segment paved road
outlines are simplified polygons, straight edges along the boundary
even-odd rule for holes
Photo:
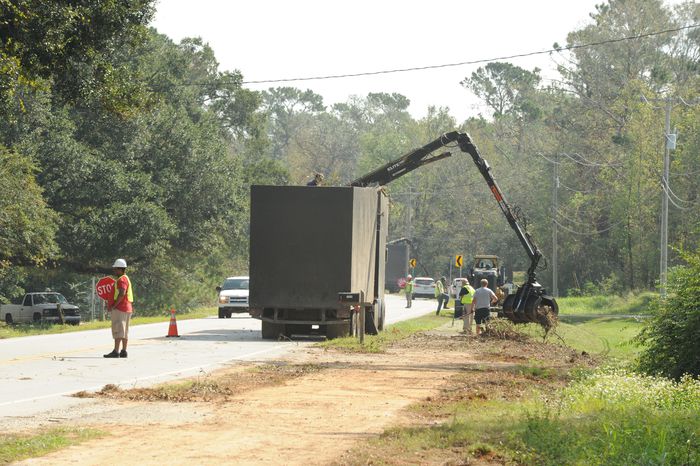
[[[28,417],[52,408],[65,407],[87,401],[68,396],[82,390],[95,391],[107,384],[115,384],[121,387],[140,387],[210,371],[238,361],[255,360],[273,360],[297,345],[307,343],[261,340],[260,323],[246,314],[227,319],[210,318],[177,321],[180,338],[166,338],[169,322],[133,326],[130,330],[129,359],[106,359],[101,356],[112,349],[111,331],[107,329],[52,335],[34,336],[0,340],[0,426],[5,417]],[[415,300],[412,309],[405,309],[405,301],[399,296],[387,296],[387,313],[386,320],[388,324],[426,314],[435,309],[435,300]]]

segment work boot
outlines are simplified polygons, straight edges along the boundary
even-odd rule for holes
[[[127,358],[128,355],[126,350],[121,350],[119,354],[119,358]]]
[[[120,357],[118,352],[115,350],[114,350],[111,352],[102,356],[105,358],[118,358]]]

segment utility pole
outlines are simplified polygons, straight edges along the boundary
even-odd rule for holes
[[[407,214],[406,237],[412,242],[412,212],[413,208],[412,195],[413,197],[412,187],[409,186],[408,191]]]
[[[676,135],[671,133],[671,112],[676,99],[668,95],[667,97],[658,99],[642,99],[646,102],[665,102],[665,108],[664,149],[662,184],[662,198],[660,228],[660,264],[659,285],[660,297],[666,297],[668,261],[668,195],[667,191],[669,188],[670,151],[675,149],[676,139]]]
[[[673,101],[671,97],[667,97],[665,101],[666,102],[665,109],[664,154],[664,167],[662,183],[662,210],[661,215],[660,266],[660,294],[662,298],[666,297],[667,274],[668,260],[668,195],[666,191],[668,186],[670,163],[670,118]]]
[[[558,227],[557,223],[558,205],[559,172],[559,155],[555,154],[553,173],[553,192],[552,235],[552,296],[557,297],[559,296],[558,287]]]

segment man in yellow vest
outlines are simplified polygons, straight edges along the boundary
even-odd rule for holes
[[[472,334],[472,326],[474,313],[471,308],[472,306],[472,301],[475,290],[466,279],[465,282],[459,294],[460,301],[462,304],[463,311],[462,315],[463,323],[463,333]]]
[[[109,302],[107,307],[111,317],[111,322],[112,334],[114,341],[114,348],[112,352],[104,355],[105,358],[127,358],[127,347],[130,318],[132,314],[133,292],[130,280],[125,273],[127,265],[125,259],[117,259],[112,266],[116,278],[114,286],[114,302]]]
[[[407,277],[404,288],[404,290],[406,297],[407,303],[406,308],[410,308],[412,304],[413,290],[413,280],[412,275],[409,274]]]
[[[443,276],[435,282],[435,287],[434,292],[436,299],[437,297],[438,305],[436,315],[439,315],[439,313],[442,308],[449,309],[448,305],[449,299],[449,295],[446,290],[446,277]]]

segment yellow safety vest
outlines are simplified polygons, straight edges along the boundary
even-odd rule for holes
[[[467,284],[466,284],[462,287],[465,288],[469,291],[468,292],[462,296],[461,301],[462,304],[471,304],[473,299],[473,295],[475,291],[471,285]]]
[[[444,287],[441,281],[437,281],[435,284],[435,286],[434,293],[435,297],[439,297],[440,295],[444,293]]]
[[[127,300],[131,303],[133,303],[133,295],[132,286],[129,277],[125,274],[122,276],[126,277],[128,283],[128,287],[126,295]],[[116,303],[116,299],[117,301],[119,291],[117,285],[117,283],[120,277],[115,278],[114,291],[114,299]]]

